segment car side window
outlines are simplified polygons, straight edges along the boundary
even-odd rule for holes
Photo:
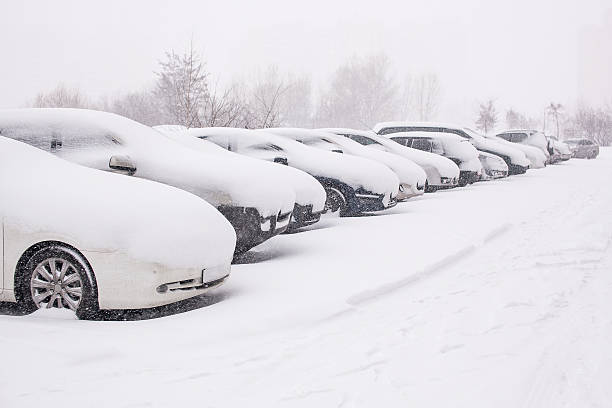
[[[201,136],[198,138],[209,141],[213,143],[226,150],[234,151],[236,150],[235,148],[231,148],[227,137],[221,136],[212,135],[212,136],[209,135],[205,136]]]
[[[511,141],[516,143],[520,143],[527,139],[527,134],[523,133],[515,133],[511,134],[511,138],[512,137]]]
[[[345,135],[347,136],[351,139],[363,145],[377,144],[377,142],[371,139],[364,136],[358,135]]]
[[[45,151],[51,151],[52,145],[52,140],[56,140],[55,144],[57,147],[57,141],[58,137],[53,132],[46,128],[40,128],[28,125],[22,127],[18,126],[14,127],[8,127],[0,129],[0,135],[9,138],[22,142]]]
[[[430,139],[424,138],[414,138],[411,143],[410,147],[420,150],[430,152],[432,151],[432,143]]]
[[[442,155],[444,154],[444,150],[443,146],[441,142],[437,140],[432,140],[431,143],[432,147],[431,148],[431,152],[437,154]]]
[[[404,146],[410,146],[412,140],[411,138],[401,137],[391,137],[392,140]]]

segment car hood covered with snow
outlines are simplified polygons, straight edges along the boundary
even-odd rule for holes
[[[53,152],[64,159],[96,169],[109,170],[109,159],[113,156],[128,156],[137,168],[134,176],[174,186],[200,196],[216,207],[222,206],[255,207],[264,218],[293,209],[295,194],[289,186],[270,182],[249,163],[228,167],[223,158],[208,155],[204,160],[202,153],[176,143],[154,129],[118,115],[98,111],[75,109],[20,109],[0,111],[0,135],[7,136]]]
[[[341,181],[355,189],[362,188],[373,193],[389,195],[397,193],[399,186],[399,179],[390,169],[385,166],[367,159],[329,152],[310,147],[291,139],[267,131],[267,129],[255,130],[232,128],[203,128],[201,132],[206,132],[211,136],[225,135],[235,146],[231,149],[238,152],[251,146],[265,143],[272,144],[279,147],[287,157],[288,165],[301,170],[315,177],[333,178]]]
[[[179,268],[186,267],[229,264],[233,255],[236,238],[232,225],[214,208],[202,199],[184,191],[155,182],[108,173],[80,166],[61,159],[26,144],[0,136],[0,217],[9,228],[65,242],[83,250],[125,253],[135,259]]]
[[[461,170],[480,172],[482,169],[478,155],[478,150],[466,139],[453,134],[436,132],[428,132],[417,131],[413,132],[398,132],[382,136],[387,137],[392,140],[396,137],[406,137],[427,138],[437,142],[442,149],[441,155],[459,162],[457,164]]]
[[[171,131],[164,133],[167,137],[183,145],[208,155],[212,155],[223,160],[226,166],[242,166],[247,163],[272,184],[289,186],[295,191],[295,202],[302,206],[311,205],[314,212],[323,211],[326,198],[325,191],[319,182],[307,173],[291,167],[255,159],[226,150],[217,145],[199,137],[207,135],[207,128],[193,128],[183,131]]]
[[[384,151],[377,150],[368,148],[350,139],[336,134],[332,130],[320,129],[311,131],[322,137],[329,138],[331,141],[340,146],[345,153],[373,160],[385,165],[395,172],[399,178],[401,183],[413,186],[424,186],[427,178],[425,171],[413,161],[398,155]]]
[[[433,168],[438,172],[441,177],[446,177],[451,179],[459,177],[459,167],[451,160],[439,155],[403,146],[398,143],[387,138],[368,131],[361,131],[352,129],[338,128],[330,128],[326,130],[339,135],[343,135],[347,134],[364,136],[374,140],[384,147],[384,151],[399,155],[411,160],[421,167],[427,172],[427,168]],[[373,149],[378,148],[368,145],[367,147]]]
[[[479,150],[492,153],[499,156],[505,156],[509,158],[511,163],[518,166],[527,167],[530,165],[530,161],[522,150],[513,146],[502,143],[494,139],[488,138],[469,128],[464,128],[462,129],[471,137],[470,142]]]
[[[489,140],[518,149],[524,153],[530,163],[530,168],[541,168],[545,167],[547,159],[546,155],[542,151],[542,150],[536,147],[520,143],[513,143],[505,140],[497,136],[490,135],[485,137]]]

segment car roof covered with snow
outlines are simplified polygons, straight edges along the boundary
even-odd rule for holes
[[[224,158],[209,156],[204,160],[201,153],[176,143],[154,129],[124,117],[111,113],[80,109],[17,109],[13,110],[0,110],[0,134],[23,141],[45,150],[52,150],[49,146],[56,146],[54,152],[60,157],[90,167],[108,170],[109,158],[116,155],[129,156],[137,166],[135,176],[160,182],[180,188],[198,195],[216,206],[224,205],[256,208],[262,216],[267,217],[293,209],[295,194],[289,186],[283,185],[282,179],[269,179],[259,174],[257,169],[248,162],[227,162]]]

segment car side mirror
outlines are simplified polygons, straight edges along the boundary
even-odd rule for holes
[[[109,168],[114,171],[128,175],[132,175],[136,173],[137,167],[129,156],[121,155],[115,155],[110,158],[109,163]]]

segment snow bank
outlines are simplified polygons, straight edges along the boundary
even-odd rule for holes
[[[110,113],[89,110],[71,109],[21,109],[0,111],[0,134],[49,151],[51,146],[57,146],[53,151],[60,157],[79,164],[103,170],[109,170],[109,158],[115,155],[130,156],[137,168],[135,176],[168,184],[196,194],[215,206],[226,205],[255,208],[265,217],[289,211],[293,208],[295,195],[293,191],[278,180],[268,180],[248,163],[228,167],[223,158],[208,156],[204,160],[201,153],[177,144],[153,129],[126,118]]]
[[[125,253],[136,259],[158,263],[177,268],[204,265],[230,264],[235,244],[235,233],[230,223],[213,207],[198,197],[178,189],[154,182],[107,173],[73,164],[20,142],[0,136],[0,216],[8,225],[26,233],[49,233],[59,239],[69,239],[79,244],[79,250],[108,251],[117,251]]]

